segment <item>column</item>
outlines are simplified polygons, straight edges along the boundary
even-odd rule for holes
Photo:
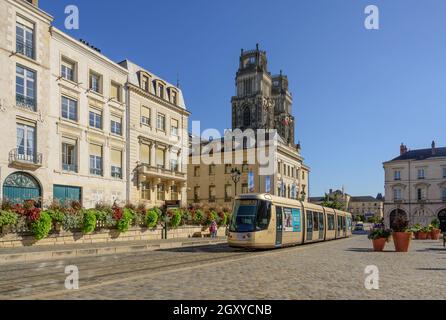
[[[172,149],[171,146],[170,146],[165,149],[165,168],[166,170],[170,170],[170,166],[171,152]]]
[[[156,144],[152,142],[150,148],[150,166],[155,167],[156,167]]]

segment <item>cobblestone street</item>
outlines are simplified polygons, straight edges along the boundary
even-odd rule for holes
[[[26,298],[31,299],[446,299],[446,251],[440,241],[412,241],[410,254],[393,253],[393,242],[386,245],[388,252],[378,253],[371,252],[371,243],[364,235],[348,239],[271,251],[251,252],[229,248],[225,245],[215,245],[139,253],[67,259],[48,262],[13,264],[0,266],[0,299]],[[64,290],[65,270],[66,265],[77,265],[80,273],[79,290]],[[367,265],[376,265],[379,269],[379,290],[366,290],[364,285],[365,275],[364,270]]]

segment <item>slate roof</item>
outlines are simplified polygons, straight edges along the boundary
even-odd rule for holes
[[[400,156],[390,161],[411,160],[423,160],[431,158],[446,157],[446,147],[441,147],[443,148],[436,148],[435,150],[435,154],[432,153],[432,148],[426,149],[411,150]]]

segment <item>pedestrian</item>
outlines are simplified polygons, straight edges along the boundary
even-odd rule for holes
[[[217,224],[215,220],[216,219],[212,220],[211,224],[210,229],[211,238],[216,238],[217,234]]]

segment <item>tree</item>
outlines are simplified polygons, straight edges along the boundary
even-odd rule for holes
[[[335,209],[338,210],[345,210],[345,206],[343,202],[339,199],[339,195],[337,194],[330,195],[326,194],[325,195],[323,202],[322,201],[322,206]]]

